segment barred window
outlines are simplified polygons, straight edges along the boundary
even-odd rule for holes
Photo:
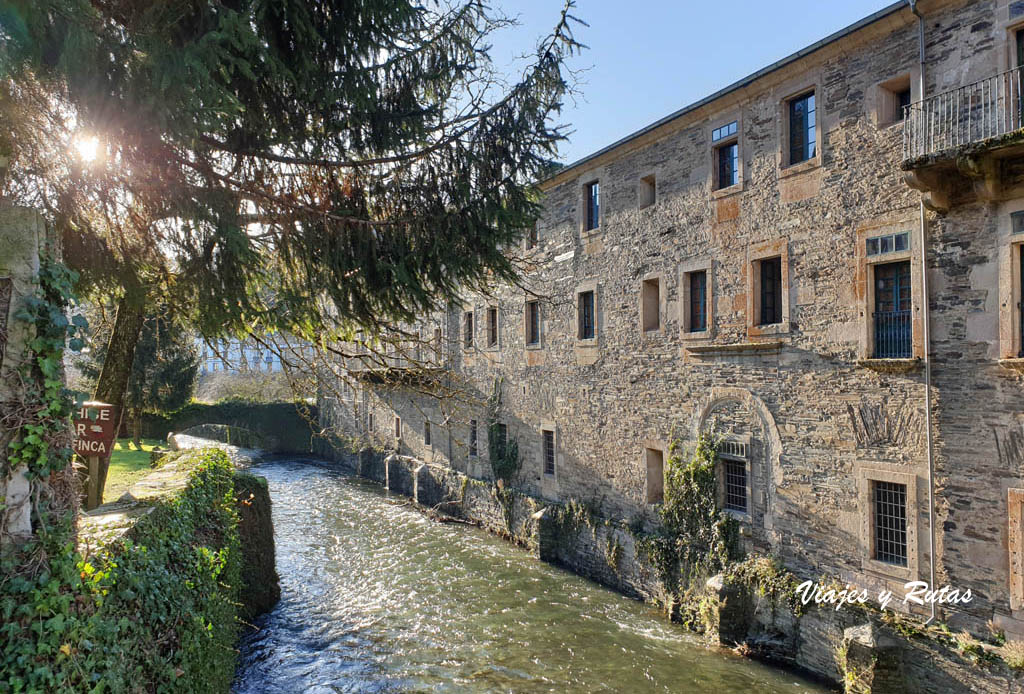
[[[477,420],[473,419],[470,422],[469,449],[469,457],[475,457],[478,455],[478,429]]]
[[[707,330],[707,272],[702,270],[689,273],[690,293],[689,297],[690,303],[689,332],[702,332]]]
[[[731,510],[746,513],[748,509],[747,486],[747,470],[746,461],[729,459],[722,459],[722,468],[724,476],[724,508]]]
[[[544,475],[555,475],[555,438],[554,431],[544,429],[543,433]]]
[[[782,274],[781,257],[776,257],[759,261],[760,271],[760,308],[759,325],[768,325],[782,323]]]
[[[907,489],[905,484],[877,481],[873,482],[875,559],[881,562],[906,567],[908,563],[907,526]]]
[[[578,339],[592,339],[595,335],[595,291],[585,291],[578,294]]]

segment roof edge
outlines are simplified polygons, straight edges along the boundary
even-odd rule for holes
[[[777,61],[723,88],[664,117],[596,151],[560,168],[550,176],[538,182],[538,187],[546,188],[556,179],[642,136],[747,86],[768,75],[860,30],[892,15],[903,9],[909,9],[906,0],[900,0],[796,52]]]

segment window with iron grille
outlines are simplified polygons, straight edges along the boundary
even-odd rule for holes
[[[760,325],[778,324],[782,322],[782,276],[781,257],[759,260],[760,272]]]
[[[585,291],[578,294],[578,339],[591,339],[595,337],[595,291]]]
[[[789,165],[795,164],[812,159],[816,156],[816,108],[814,91],[790,100],[788,105],[789,117]]]
[[[467,349],[473,346],[474,327],[473,314],[470,310],[470,312],[465,312],[464,317],[464,345]]]
[[[746,513],[748,509],[747,488],[747,468],[746,461],[726,458],[721,460],[722,469],[724,477],[724,508],[739,512]]]
[[[554,431],[546,430],[542,430],[543,440],[544,474],[553,476],[555,473],[555,435]]]
[[[495,307],[489,307],[487,314],[488,319],[487,328],[487,341],[488,347],[495,347],[498,343],[498,309]]]
[[[599,182],[596,181],[585,185],[585,203],[586,207],[585,230],[589,231],[598,228],[600,223],[600,195]]]
[[[908,550],[907,537],[907,485],[888,482],[874,481],[873,486],[874,520],[874,558],[880,562],[907,567]]]
[[[478,455],[478,429],[477,420],[471,418],[470,423],[469,446],[469,457],[475,457]]]
[[[527,328],[526,343],[529,345],[537,345],[540,341],[540,320],[539,301],[536,300],[526,301],[526,330]]]
[[[703,270],[689,273],[689,301],[690,305],[689,326],[689,332],[702,332],[707,330],[707,272]]]
[[[431,425],[429,421],[425,421],[424,426],[424,445],[428,447],[432,445],[431,442]]]
[[[735,185],[739,182],[738,154],[738,143],[735,142],[721,146],[716,149],[717,169],[717,189],[723,189]]]
[[[912,354],[911,289],[911,272],[909,260],[900,262],[874,265],[872,269],[875,283],[874,330],[874,357],[880,359],[891,359],[910,358]]]

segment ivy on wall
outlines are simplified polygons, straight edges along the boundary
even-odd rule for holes
[[[164,691],[227,692],[235,671],[241,558],[232,466],[224,451],[209,449],[191,454],[195,466],[185,490],[172,500],[162,502],[132,529],[129,536],[90,558],[78,553],[71,542],[52,532],[35,541],[45,545],[46,565],[33,570],[7,556],[0,565],[0,694]]]

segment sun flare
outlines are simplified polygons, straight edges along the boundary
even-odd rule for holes
[[[80,136],[75,143],[75,147],[82,160],[86,162],[93,162],[97,158],[99,151],[99,139],[95,136]]]

